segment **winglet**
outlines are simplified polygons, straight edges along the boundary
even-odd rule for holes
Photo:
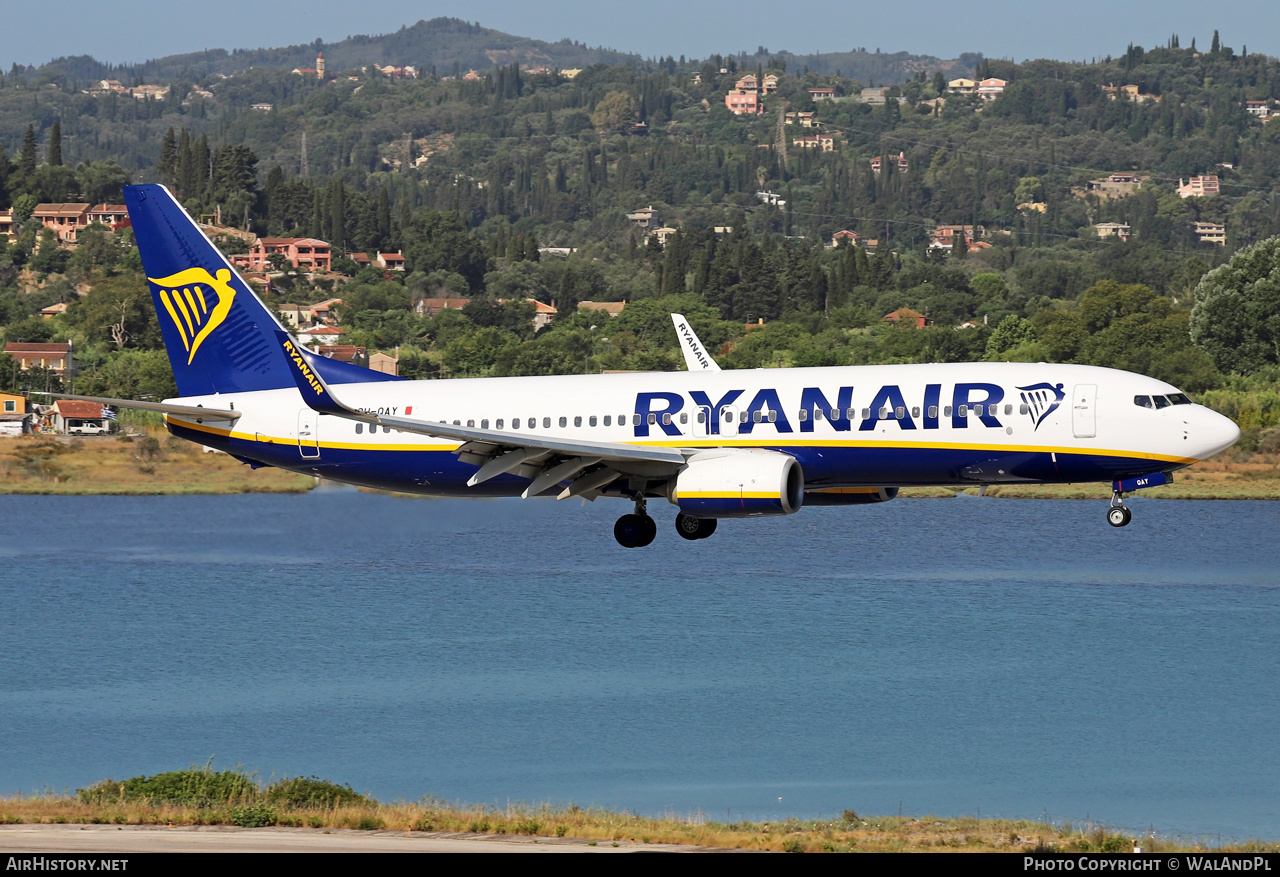
[[[376,420],[377,418],[349,408],[334,397],[314,366],[311,353],[304,348],[286,332],[277,329],[276,334],[285,357],[290,365],[289,370],[306,404],[314,410],[323,413],[358,419]]]
[[[720,369],[683,315],[673,313],[671,316],[679,338],[687,369],[691,371],[719,371]]]

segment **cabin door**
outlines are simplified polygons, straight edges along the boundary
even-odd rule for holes
[[[1073,390],[1072,403],[1072,420],[1074,436],[1078,438],[1092,438],[1096,436],[1096,396],[1097,386],[1091,384],[1075,385]]]
[[[298,444],[301,456],[307,459],[318,459],[320,455],[318,421],[319,413],[308,408],[300,410],[298,414],[297,431]]]

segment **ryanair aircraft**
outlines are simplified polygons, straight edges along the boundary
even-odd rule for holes
[[[1130,519],[1125,493],[1169,482],[1171,472],[1231,446],[1241,434],[1235,424],[1163,382],[1123,371],[1074,365],[987,363],[721,371],[682,317],[673,314],[688,372],[409,381],[314,355],[291,337],[163,186],[126,186],[125,197],[181,398],[160,403],[107,399],[96,401],[163,412],[170,433],[227,452],[253,466],[273,466],[368,487],[446,496],[617,497],[635,504],[615,525],[615,538],[625,548],[649,545],[657,535],[647,500],[664,499],[676,506],[675,529],[685,540],[709,537],[720,518],[794,514],[804,505],[853,505],[891,501],[902,486],[1112,482],[1109,524],[1124,527]]]

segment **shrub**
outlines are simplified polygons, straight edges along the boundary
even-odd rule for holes
[[[85,789],[77,789],[77,796],[84,803],[103,803],[119,801],[147,801],[153,804],[173,804],[197,807],[207,807],[254,800],[257,796],[257,787],[250,778],[237,771],[215,772],[206,767],[136,777],[120,782],[109,779]]]
[[[229,812],[229,818],[232,824],[242,827],[251,828],[271,826],[277,824],[278,818],[275,809],[266,804],[258,803],[241,806],[232,807]]]
[[[295,809],[318,808],[333,808],[339,806],[365,806],[372,803],[369,799],[355,792],[348,786],[342,786],[313,776],[283,779],[273,784],[267,789],[266,796],[267,801],[278,806]]]
[[[365,831],[372,831],[384,829],[385,825],[383,820],[373,816],[366,816],[359,819],[354,827],[358,830]]]

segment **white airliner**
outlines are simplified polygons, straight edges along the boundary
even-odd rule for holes
[[[1108,521],[1115,527],[1130,522],[1125,493],[1167,482],[1172,471],[1225,450],[1239,438],[1237,425],[1161,381],[1122,371],[1076,365],[983,363],[721,371],[681,316],[672,315],[689,369],[684,372],[408,381],[313,355],[288,334],[163,186],[126,186],[125,197],[181,397],[161,403],[97,400],[163,412],[170,433],[232,454],[252,466],[274,466],[359,485],[433,495],[622,498],[635,504],[615,525],[615,538],[626,548],[649,545],[657,532],[646,501],[663,498],[677,507],[676,532],[690,540],[711,535],[719,518],[793,514],[806,505],[852,505],[892,500],[901,486],[1113,482]]]

